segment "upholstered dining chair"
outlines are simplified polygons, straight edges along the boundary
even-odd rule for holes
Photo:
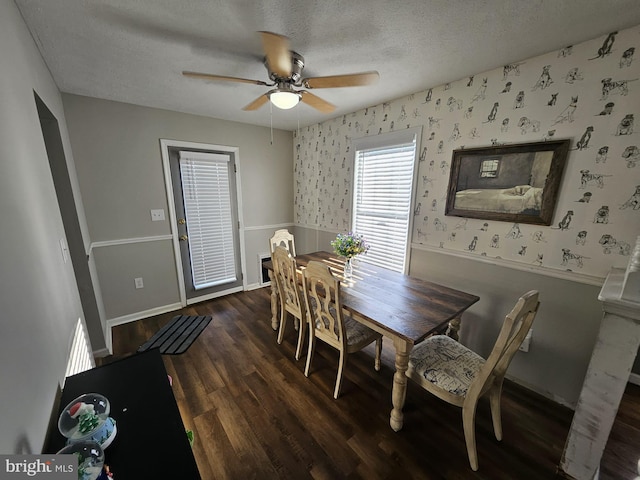
[[[339,363],[334,393],[334,398],[338,398],[341,388],[344,368],[347,362],[347,355],[360,350],[375,341],[376,345],[375,368],[379,372],[382,346],[382,335],[353,319],[349,313],[342,309],[340,286],[340,282],[331,272],[326,264],[311,260],[303,271],[303,292],[309,317],[309,342],[305,374],[308,378],[316,341],[318,339],[339,350]]]
[[[291,255],[295,257],[296,255],[294,237],[287,229],[280,229],[275,231],[273,236],[270,239],[270,251],[273,255],[276,246],[283,246]]]
[[[277,340],[278,344],[282,343],[289,312],[298,322],[298,340],[295,357],[298,361],[300,357],[304,341],[305,328],[307,321],[306,310],[298,279],[296,261],[284,247],[280,246],[276,246],[272,256],[272,261],[274,268],[276,282],[276,286],[279,292],[280,302],[280,322]]]
[[[492,351],[486,360],[476,353],[447,336],[437,335],[428,338],[413,349],[410,354],[409,366],[406,375],[434,395],[451,404],[462,407],[463,428],[470,465],[473,471],[478,471],[478,462],[475,435],[475,418],[477,403],[481,396],[488,394],[489,398],[495,436],[499,442],[502,438],[502,427],[500,410],[501,394],[504,376],[511,361],[530,329],[537,312],[539,304],[537,291],[533,290],[522,295],[513,308],[506,316]]]

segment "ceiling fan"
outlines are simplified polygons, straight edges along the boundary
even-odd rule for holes
[[[378,71],[320,77],[302,78],[302,71],[305,65],[303,56],[291,50],[288,37],[273,33],[261,31],[263,49],[265,53],[264,62],[272,83],[256,80],[187,71],[182,72],[184,76],[202,79],[246,83],[271,87],[276,86],[244,107],[245,111],[257,110],[269,100],[277,107],[283,109],[293,108],[300,101],[314,108],[323,113],[332,113],[336,107],[332,104],[306,90],[297,90],[297,88],[313,89],[318,88],[333,88],[368,85],[377,81],[379,77]]]

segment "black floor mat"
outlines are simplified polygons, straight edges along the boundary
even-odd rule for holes
[[[137,349],[138,353],[155,348],[159,348],[161,354],[179,354],[184,353],[195,340],[208,324],[212,320],[212,316],[175,316],[168,324],[163,327],[150,339]]]

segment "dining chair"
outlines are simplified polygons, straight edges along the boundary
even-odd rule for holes
[[[275,277],[280,299],[280,322],[277,340],[278,344],[282,343],[289,312],[298,322],[298,341],[295,355],[296,361],[300,358],[304,340],[305,328],[307,321],[305,304],[300,289],[300,284],[298,278],[296,261],[284,247],[280,246],[276,246],[272,256],[272,261],[274,268]]]
[[[463,427],[468,456],[472,470],[478,471],[478,462],[475,435],[475,419],[476,409],[479,398],[488,393],[495,435],[498,441],[502,440],[502,427],[500,410],[501,394],[504,377],[510,362],[529,331],[538,309],[538,291],[532,290],[521,296],[513,308],[506,316],[492,351],[486,360],[476,353],[446,335],[434,335],[417,345],[410,353],[409,365],[406,375],[434,395],[447,402],[462,408]]]
[[[371,343],[376,342],[375,370],[379,371],[382,346],[382,335],[353,319],[349,312],[342,309],[340,282],[331,272],[326,264],[316,261],[310,261],[302,273],[303,283],[303,293],[309,318],[309,341],[308,352],[305,369],[305,376],[309,377],[309,372],[315,347],[315,340],[319,339],[338,350],[340,354],[337,376],[334,392],[334,398],[338,398],[341,388],[344,368],[346,364],[348,354],[361,350]]]
[[[296,256],[294,237],[287,229],[280,229],[275,231],[273,235],[269,240],[269,250],[273,261],[274,250],[277,246],[281,246],[284,248],[294,257]],[[279,290],[277,287],[273,289],[275,291],[277,304],[281,304]],[[296,329],[299,329],[299,320],[294,316],[294,324]]]
[[[294,237],[287,229],[280,229],[275,231],[273,236],[270,239],[270,251],[273,255],[276,246],[283,246],[286,250],[290,252],[292,256],[296,256]]]

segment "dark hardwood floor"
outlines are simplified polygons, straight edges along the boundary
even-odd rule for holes
[[[332,397],[338,361],[338,352],[318,341],[309,379],[303,375],[305,357],[295,362],[294,353],[297,337],[291,323],[282,345],[276,344],[276,333],[271,329],[269,288],[265,288],[204,302],[182,310],[115,327],[113,331],[114,359],[131,354],[177,313],[212,315],[213,320],[188,351],[181,355],[163,357],[167,370],[173,379],[174,392],[186,427],[195,433],[194,453],[203,479],[377,479],[475,479],[498,480],[554,479],[572,417],[572,411],[510,382],[505,385],[502,404],[504,439],[498,443],[493,435],[489,406],[486,400],[479,403],[476,424],[480,471],[474,472],[469,468],[462,429],[461,411],[433,397],[411,382],[408,386],[404,428],[396,434],[389,425],[394,357],[392,342],[385,340],[382,369],[377,373],[373,367],[373,346],[348,357],[341,397],[336,401]],[[601,466],[600,480],[633,480],[640,452],[640,388],[629,384]]]

